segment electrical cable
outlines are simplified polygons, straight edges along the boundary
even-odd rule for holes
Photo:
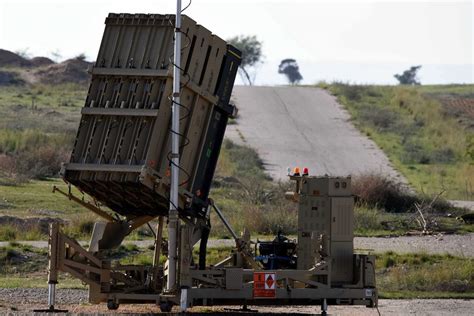
[[[189,8],[192,3],[192,0],[190,0],[186,7],[185,7],[181,10],[181,14],[182,13]]]

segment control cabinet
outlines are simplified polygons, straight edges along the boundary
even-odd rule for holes
[[[309,269],[323,257],[331,257],[331,281],[335,283],[352,281],[353,277],[352,265],[353,257],[353,246],[354,200],[351,190],[351,178],[347,177],[302,177],[299,188],[298,233],[298,254],[297,269],[302,270]]]

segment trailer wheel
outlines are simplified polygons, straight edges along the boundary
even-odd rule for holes
[[[107,308],[110,310],[117,310],[119,307],[119,303],[118,303],[113,300],[108,300],[107,303]]]
[[[166,313],[167,313],[171,312],[173,305],[171,302],[164,302],[160,303],[160,311]]]

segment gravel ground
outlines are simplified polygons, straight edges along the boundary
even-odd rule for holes
[[[354,244],[356,249],[367,250],[371,250],[375,252],[382,252],[391,251],[399,253],[412,253],[447,254],[464,257],[474,257],[474,233],[462,235],[438,235],[416,236],[384,237],[354,237]],[[233,246],[233,240],[209,240],[210,247],[225,246]]]
[[[400,253],[420,253],[425,252],[429,254],[449,254],[464,257],[474,257],[474,233],[463,235],[443,235],[421,236],[407,236],[384,238],[355,237],[355,247],[358,249],[372,249],[376,252],[394,251]]]
[[[468,201],[454,200],[450,200],[450,201],[454,206],[462,208],[466,208],[472,211],[474,211],[474,201]]]
[[[448,253],[452,255],[464,257],[474,257],[474,233],[462,235],[440,235],[418,236],[384,237],[356,237],[354,240],[356,249],[364,249],[372,250],[376,252],[381,252],[392,251],[400,253],[420,253],[425,252],[429,254],[443,254]],[[211,239],[209,242],[209,247],[234,246],[233,240],[227,239]],[[47,241],[26,241],[21,243],[27,244],[36,247],[43,248],[47,247]],[[140,247],[147,247],[153,244],[153,240],[145,240],[141,241],[126,241],[126,243],[133,243]],[[0,242],[0,247],[8,245],[8,242]],[[87,242],[80,242],[83,244],[87,244]]]
[[[429,299],[423,300],[415,299],[413,300],[379,300],[379,308],[381,315],[472,315],[474,310],[474,300],[441,300]],[[34,309],[42,309],[46,308],[47,289],[0,289],[0,315],[32,315]],[[63,289],[57,289],[57,308],[69,310],[69,315],[98,315],[112,313],[107,310],[105,304],[95,305],[87,305],[87,291],[83,290]],[[270,314],[284,315],[289,314],[314,314],[320,311],[319,306],[284,306],[278,307],[264,306],[254,307],[250,306],[251,309],[259,311],[259,315]],[[328,312],[332,315],[349,315],[353,316],[364,315],[378,315],[376,310],[358,306],[330,306]],[[147,314],[159,312],[158,306],[152,305],[123,305],[113,314]],[[204,308],[200,307],[192,308],[190,312],[198,313],[202,312],[228,315],[235,314],[236,306],[227,308],[221,307]]]

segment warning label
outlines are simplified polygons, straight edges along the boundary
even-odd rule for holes
[[[276,273],[254,272],[254,279],[253,296],[256,298],[260,297],[267,298],[276,298]]]

